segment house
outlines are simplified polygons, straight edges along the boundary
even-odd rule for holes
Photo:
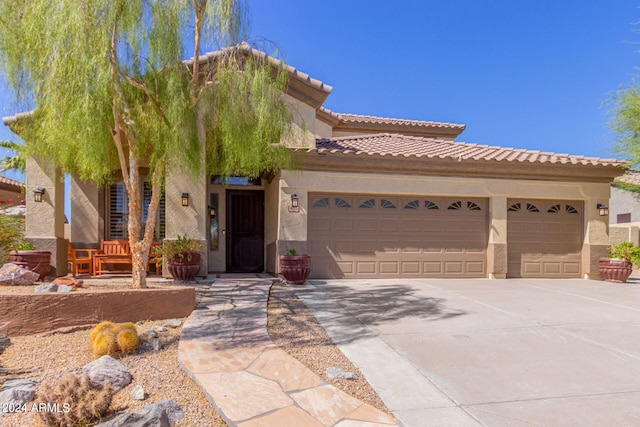
[[[611,196],[609,206],[609,215],[610,237],[612,244],[618,244],[625,241],[630,241],[637,245],[640,245],[640,172],[630,170],[623,175],[615,179],[611,186]]]
[[[289,143],[301,167],[251,180],[241,177],[202,176],[197,181],[177,173],[168,174],[155,236],[159,239],[185,234],[204,242],[207,247],[200,272],[278,272],[278,256],[292,249],[312,255],[312,278],[517,277],[598,277],[598,258],[606,254],[609,243],[607,216],[601,216],[597,206],[608,203],[612,179],[624,173],[623,163],[613,160],[456,142],[466,126],[457,124],[335,113],[322,106],[333,88],[288,65],[289,82],[285,97],[295,110],[296,139]],[[95,247],[101,239],[127,238],[127,195],[121,182],[104,189],[71,177],[71,240],[78,246]],[[66,251],[63,241],[63,188],[58,172],[41,159],[29,159],[27,166],[27,195],[37,188],[45,188],[43,204],[27,199],[27,237],[52,250],[59,275],[64,271]],[[148,184],[142,178],[143,198],[149,200]],[[20,118],[15,116],[3,118],[8,125]],[[56,218],[45,223],[36,218]],[[253,55],[265,55],[252,49]]]
[[[3,176],[0,176],[0,206],[9,207],[21,206],[25,204],[25,184]]]

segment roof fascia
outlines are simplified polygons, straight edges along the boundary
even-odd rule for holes
[[[461,161],[454,159],[403,157],[405,156],[389,156],[336,153],[319,153],[315,151],[305,152],[297,151],[296,155],[302,170],[370,173],[374,170],[378,173],[387,174],[449,176],[476,178],[510,179],[527,180],[586,182],[611,183],[616,177],[625,174],[625,167],[610,165],[556,164],[550,163],[512,162],[504,162],[492,160],[479,160],[465,159]]]

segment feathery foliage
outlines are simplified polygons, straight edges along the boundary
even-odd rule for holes
[[[640,84],[634,83],[630,87],[619,90],[613,99],[614,103],[614,114],[611,123],[612,128],[618,133],[618,137],[613,149],[618,153],[630,161],[632,165],[637,167],[640,163]]]
[[[21,144],[12,141],[4,140],[0,142],[0,148],[8,149],[14,152],[14,156],[6,156],[0,160],[0,172],[5,172],[9,170],[16,170],[23,173],[26,171],[26,163],[25,146]]]
[[[133,287],[145,287],[144,254],[148,253],[164,179],[168,168],[190,172],[194,177],[203,172],[226,175],[239,174],[256,177],[263,171],[274,172],[289,165],[291,154],[278,144],[289,132],[291,120],[282,96],[286,83],[286,72],[258,55],[253,55],[242,41],[246,24],[246,8],[242,0],[156,0],[148,2],[77,0],[8,0],[0,2],[0,66],[18,98],[35,103],[34,115],[13,127],[27,141],[26,154],[47,159],[63,170],[100,186],[122,177],[130,200],[128,233],[133,255]],[[139,180],[139,167],[148,167],[152,190],[146,227],[142,232]],[[202,46],[223,48],[217,58],[202,61]],[[207,160],[202,159],[203,145]]]

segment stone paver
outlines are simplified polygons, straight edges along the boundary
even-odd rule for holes
[[[267,331],[267,303],[271,280],[249,277],[245,279],[223,278],[215,281],[204,294],[198,308],[191,315],[184,325],[179,345],[178,355],[181,365],[205,394],[229,426],[256,427],[319,426],[368,427],[397,425],[395,420],[382,412],[353,398],[327,383],[295,359],[274,345],[269,338]]]

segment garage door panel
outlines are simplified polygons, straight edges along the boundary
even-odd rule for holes
[[[401,264],[402,274],[409,275],[418,275],[421,273],[420,266],[420,262],[416,261],[414,262],[402,262]]]
[[[374,232],[378,229],[377,220],[374,218],[356,218],[355,221],[356,225],[355,232]]]
[[[574,201],[544,201],[508,200],[509,209],[507,221],[508,277],[580,277],[581,263],[582,236],[583,232],[582,216],[566,209],[565,206],[570,204],[577,211],[581,211],[583,203]],[[532,208],[527,211],[526,206],[534,206],[537,211]],[[517,203],[522,208],[517,211]]]
[[[351,196],[310,194],[308,239],[312,260],[312,277],[447,277],[486,277],[486,251],[488,240],[488,228],[487,201],[483,199],[410,197],[404,198],[381,196]],[[458,210],[448,210],[445,208],[457,202]],[[350,208],[344,207],[345,203],[351,204]],[[323,263],[316,268],[317,261]],[[435,204],[440,209],[432,209]]]
[[[355,273],[359,275],[366,274],[375,274],[376,272],[376,262],[374,261],[355,261],[354,263],[356,267]],[[347,274],[347,272],[344,273]]]

